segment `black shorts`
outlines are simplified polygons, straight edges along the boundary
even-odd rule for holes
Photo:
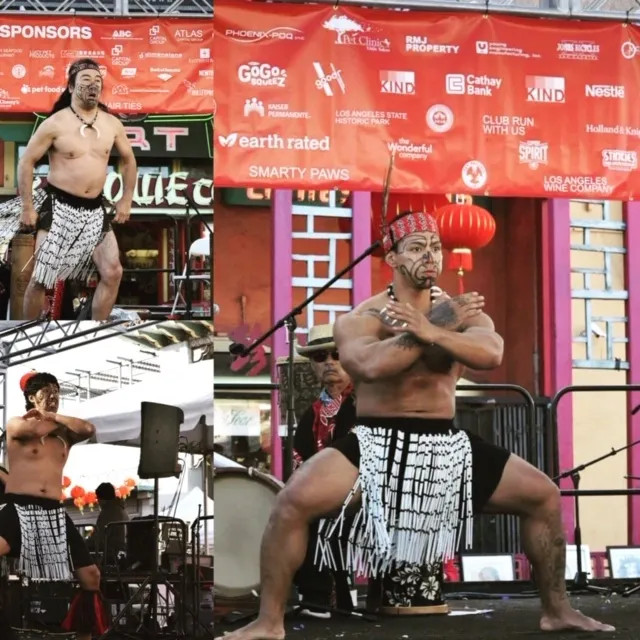
[[[67,204],[71,207],[77,209],[86,209],[90,210],[101,208],[103,212],[102,234],[106,233],[112,230],[111,224],[104,205],[104,199],[102,195],[95,198],[84,198],[71,194],[48,183],[44,188],[48,195],[45,198],[38,212],[38,219],[36,225],[36,231],[42,230],[50,231],[53,217],[53,200],[56,199]]]
[[[465,430],[469,438],[472,452],[472,491],[473,513],[480,513],[484,508],[500,482],[507,461],[511,454],[508,450],[489,443],[478,436]],[[374,427],[387,428],[392,432],[392,439],[391,450],[395,449],[393,432],[416,432],[436,434],[441,433],[456,433],[462,430],[454,428],[454,420],[440,419],[430,419],[399,417],[389,418],[363,417],[357,419],[356,424]],[[359,468],[360,458],[359,440],[354,433],[350,433],[328,446],[337,449],[355,466]]]
[[[4,506],[0,507],[0,536],[6,540],[10,547],[9,557],[19,558],[21,549],[21,534],[19,516],[13,504],[24,505],[37,505],[46,510],[60,508],[60,501],[28,495],[16,494],[5,494],[0,500],[0,504]],[[73,564],[73,568],[77,569],[95,564],[82,537],[67,513],[66,518],[66,526],[67,542]]]

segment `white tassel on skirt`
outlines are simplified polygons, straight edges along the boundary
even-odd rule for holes
[[[73,579],[72,572],[73,568],[67,541],[67,533],[66,512],[64,508],[46,509],[38,505],[31,505],[25,506],[14,504],[20,522],[21,542],[21,550],[18,566],[18,572],[36,581],[69,581]]]
[[[465,548],[472,546],[472,454],[470,440],[465,432],[435,434],[395,431],[385,428],[359,425],[351,431],[358,437],[360,452],[359,476],[338,517],[321,520],[315,558],[319,567],[343,568],[361,575],[374,577],[401,563],[420,565],[429,564],[453,557],[459,546],[463,526],[466,532]],[[361,491],[361,502],[348,535],[347,558],[334,559],[330,543],[334,536],[342,536],[346,510],[358,491]],[[393,433],[397,438],[395,448],[390,450]],[[403,447],[408,452],[402,466]],[[393,458],[389,475],[389,458]]]
[[[102,205],[92,208],[73,206],[56,195],[51,193],[52,218],[51,227],[44,241],[36,253],[33,277],[34,281],[50,289],[60,280],[86,280],[94,270],[92,258],[93,252],[103,238],[104,209]],[[18,197],[0,205],[0,244],[9,242],[19,230],[22,207],[22,199]],[[48,195],[44,189],[37,189],[33,195],[35,210],[39,211]]]

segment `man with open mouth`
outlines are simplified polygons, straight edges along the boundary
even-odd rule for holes
[[[101,69],[94,60],[84,58],[73,62],[68,69],[68,85],[56,102],[50,114],[36,130],[28,144],[18,166],[19,197],[0,206],[0,241],[8,242],[18,232],[35,233],[35,262],[32,275],[24,296],[23,319],[37,319],[43,314],[45,291],[54,288],[57,281],[70,279],[84,282],[96,267],[100,279],[93,298],[91,318],[95,320],[107,320],[116,300],[122,275],[118,245],[107,214],[103,193],[111,151],[114,145],[121,157],[124,188],[122,196],[115,206],[115,223],[125,223],[129,217],[137,175],[136,161],[123,125],[99,100],[104,86]],[[34,166],[47,153],[50,167],[45,187],[33,190]]]

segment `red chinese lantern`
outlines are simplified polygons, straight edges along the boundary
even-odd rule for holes
[[[85,500],[83,496],[79,496],[74,499],[74,505],[82,512],[83,512],[85,504]]]
[[[95,492],[87,492],[84,497],[85,502],[89,507],[92,512],[93,508],[98,501],[97,496]]]
[[[473,269],[472,251],[486,246],[494,237],[496,228],[495,221],[491,214],[485,209],[476,205],[465,203],[452,203],[438,209],[434,214],[437,221],[443,246],[451,252],[448,263],[448,268],[457,270],[459,278],[459,292],[464,293],[463,277],[465,272]]]
[[[86,492],[85,491],[81,486],[75,486],[71,489],[70,493],[72,498],[76,499],[77,498],[82,498],[84,497]]]
[[[71,480],[69,477],[65,476],[63,476],[62,487],[64,489],[68,488],[71,484]]]
[[[127,478],[124,483],[126,486],[131,488],[132,489],[136,487],[137,485],[137,483],[135,479],[131,478]]]
[[[127,498],[131,492],[131,488],[129,486],[125,485],[121,485],[116,491],[117,495],[119,492],[119,497],[123,499]]]

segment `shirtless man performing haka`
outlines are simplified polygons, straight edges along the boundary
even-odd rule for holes
[[[17,571],[33,580],[54,581],[70,581],[74,571],[82,589],[71,603],[70,611],[63,625],[66,630],[76,632],[79,640],[90,640],[92,632],[103,633],[106,629],[100,594],[100,573],[93,561],[80,534],[60,503],[63,470],[71,445],[89,439],[95,432],[95,427],[86,421],[57,414],[59,402],[59,385],[55,377],[47,373],[33,373],[22,377],[21,386],[25,396],[27,412],[24,416],[11,418],[6,429],[9,473],[6,479],[6,494],[0,498],[0,555],[17,558]]]
[[[585,616],[571,607],[565,588],[565,546],[558,489],[547,476],[517,456],[453,427],[456,383],[464,367],[492,370],[502,362],[503,343],[490,318],[481,311],[485,301],[475,293],[455,300],[442,296],[432,303],[430,291],[442,269],[441,245],[435,220],[425,213],[408,213],[395,219],[383,241],[387,262],[394,270],[393,284],[336,321],[334,333],[342,364],[354,381],[358,420],[352,432],[308,460],[280,492],[261,546],[261,607],[257,621],[226,636],[224,640],[279,640],[285,637],[283,618],[292,575],[304,559],[309,521],[343,509],[339,516],[321,526],[320,560],[333,563],[328,542],[339,530],[346,506],[360,498],[350,535],[346,569],[375,575],[401,563],[421,564],[451,557],[457,550],[462,524],[467,524],[467,546],[471,541],[471,516],[479,511],[520,515],[524,548],[533,566],[542,602],[541,630],[574,629],[588,631],[614,631],[612,627]]]
[[[103,199],[103,193],[111,150],[115,146],[121,157],[123,170],[123,195],[117,204],[114,222],[123,223],[128,220],[137,176],[136,161],[123,124],[98,101],[104,86],[99,65],[91,59],[80,59],[71,64],[68,73],[68,86],[57,101],[50,115],[38,128],[30,140],[18,167],[19,198],[3,204],[0,211],[0,238],[8,242],[18,230],[37,231],[35,264],[32,276],[24,297],[24,319],[37,319],[43,311],[45,290],[53,288],[57,280],[76,279],[84,281],[96,266],[100,277],[92,302],[92,320],[107,320],[116,300],[122,273],[117,242],[108,218]],[[32,193],[34,166],[48,152],[50,169],[45,187]]]

